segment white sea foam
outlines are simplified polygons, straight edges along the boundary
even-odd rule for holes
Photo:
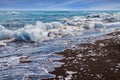
[[[30,24],[28,25],[24,25],[26,26],[17,30],[13,31],[7,29],[3,26],[0,25],[0,38],[1,40],[6,39],[13,38],[17,40],[32,41],[33,41],[37,42],[46,40],[51,39],[67,36],[71,36],[80,35],[86,30],[92,30],[103,31],[107,28],[109,28],[120,27],[120,15],[118,14],[111,14],[105,13],[102,13],[98,14],[91,14],[86,17],[80,16],[75,16],[69,19],[70,18],[65,18],[63,19],[64,23],[56,22],[45,23],[38,21],[37,21],[35,25]]]
[[[75,30],[74,32],[75,29],[74,28],[69,26],[65,26],[65,25],[59,22],[44,23],[43,23],[39,21],[38,22],[37,20],[36,25],[27,25],[23,28],[21,28],[15,31],[13,37],[17,40],[23,40],[28,41],[26,40],[34,41],[38,41],[36,42],[41,41],[43,41],[48,39],[52,39],[65,36],[71,36],[75,35]]]
[[[45,32],[43,26],[39,27],[37,23],[36,26],[30,25],[28,25],[23,28],[19,29],[14,32],[14,36],[13,37],[17,40],[23,40],[27,41],[28,40],[35,41],[39,41],[45,39],[47,36],[47,32]]]
[[[13,32],[9,30],[4,27],[5,26],[0,25],[0,40],[12,38],[13,33],[11,33]]]
[[[8,14],[21,14],[19,12],[13,11],[9,11]]]
[[[106,28],[116,28],[114,27],[119,28],[120,28],[120,22],[115,22],[113,23],[108,23],[106,24]]]

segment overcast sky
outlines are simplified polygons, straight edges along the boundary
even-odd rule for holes
[[[97,10],[95,9],[103,10],[108,9],[106,10],[111,9],[120,9],[120,0],[0,0],[0,9],[31,9],[29,10],[33,9],[48,10],[82,10],[86,9],[90,10],[93,9]]]

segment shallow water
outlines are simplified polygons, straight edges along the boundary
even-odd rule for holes
[[[92,34],[91,35],[91,36],[86,35],[79,37],[81,36],[65,37],[53,40],[49,40],[44,42],[39,43],[21,42],[15,42],[7,43],[7,46],[5,47],[0,48],[0,79],[3,80],[16,80],[14,79],[20,80],[24,78],[25,77],[30,77],[31,80],[37,79],[40,78],[40,79],[47,78],[52,78],[56,75],[54,75],[48,73],[54,70],[54,68],[59,67],[62,65],[64,65],[65,64],[57,61],[60,60],[64,58],[64,57],[60,55],[54,54],[52,53],[59,52],[60,52],[75,45],[76,44],[89,42],[93,42],[98,39],[102,39],[106,38],[104,36],[99,38],[94,38],[96,35]],[[27,56],[33,61],[30,63],[19,63],[19,58],[22,56]],[[104,33],[99,33],[98,35],[102,35]]]

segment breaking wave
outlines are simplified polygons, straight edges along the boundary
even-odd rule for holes
[[[113,28],[120,27],[120,15],[118,14],[112,14],[102,13],[98,14],[91,14],[85,17],[83,16],[75,16],[69,19],[67,18],[62,19],[63,23],[59,22],[55,22],[45,23],[38,21],[37,21],[35,25],[29,24],[30,25],[26,25],[22,28],[15,30],[10,30],[5,28],[4,26],[0,25],[0,40],[8,39],[13,38],[16,40],[31,41],[37,42],[51,39],[67,36],[71,36],[80,35],[85,31],[88,30],[92,30],[103,31],[108,28]]]

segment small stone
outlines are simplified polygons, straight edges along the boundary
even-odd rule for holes
[[[120,41],[120,35],[119,35],[117,37]]]
[[[8,67],[8,64],[0,64],[0,68],[4,67]]]
[[[25,76],[24,75],[23,80],[29,80],[29,76]]]
[[[99,46],[101,47],[106,46],[102,43],[100,43]]]
[[[23,56],[19,58],[19,63],[29,63],[33,61],[29,58],[30,57],[25,56]]]
[[[0,42],[0,47],[5,47],[6,45],[6,43],[2,42]]]

